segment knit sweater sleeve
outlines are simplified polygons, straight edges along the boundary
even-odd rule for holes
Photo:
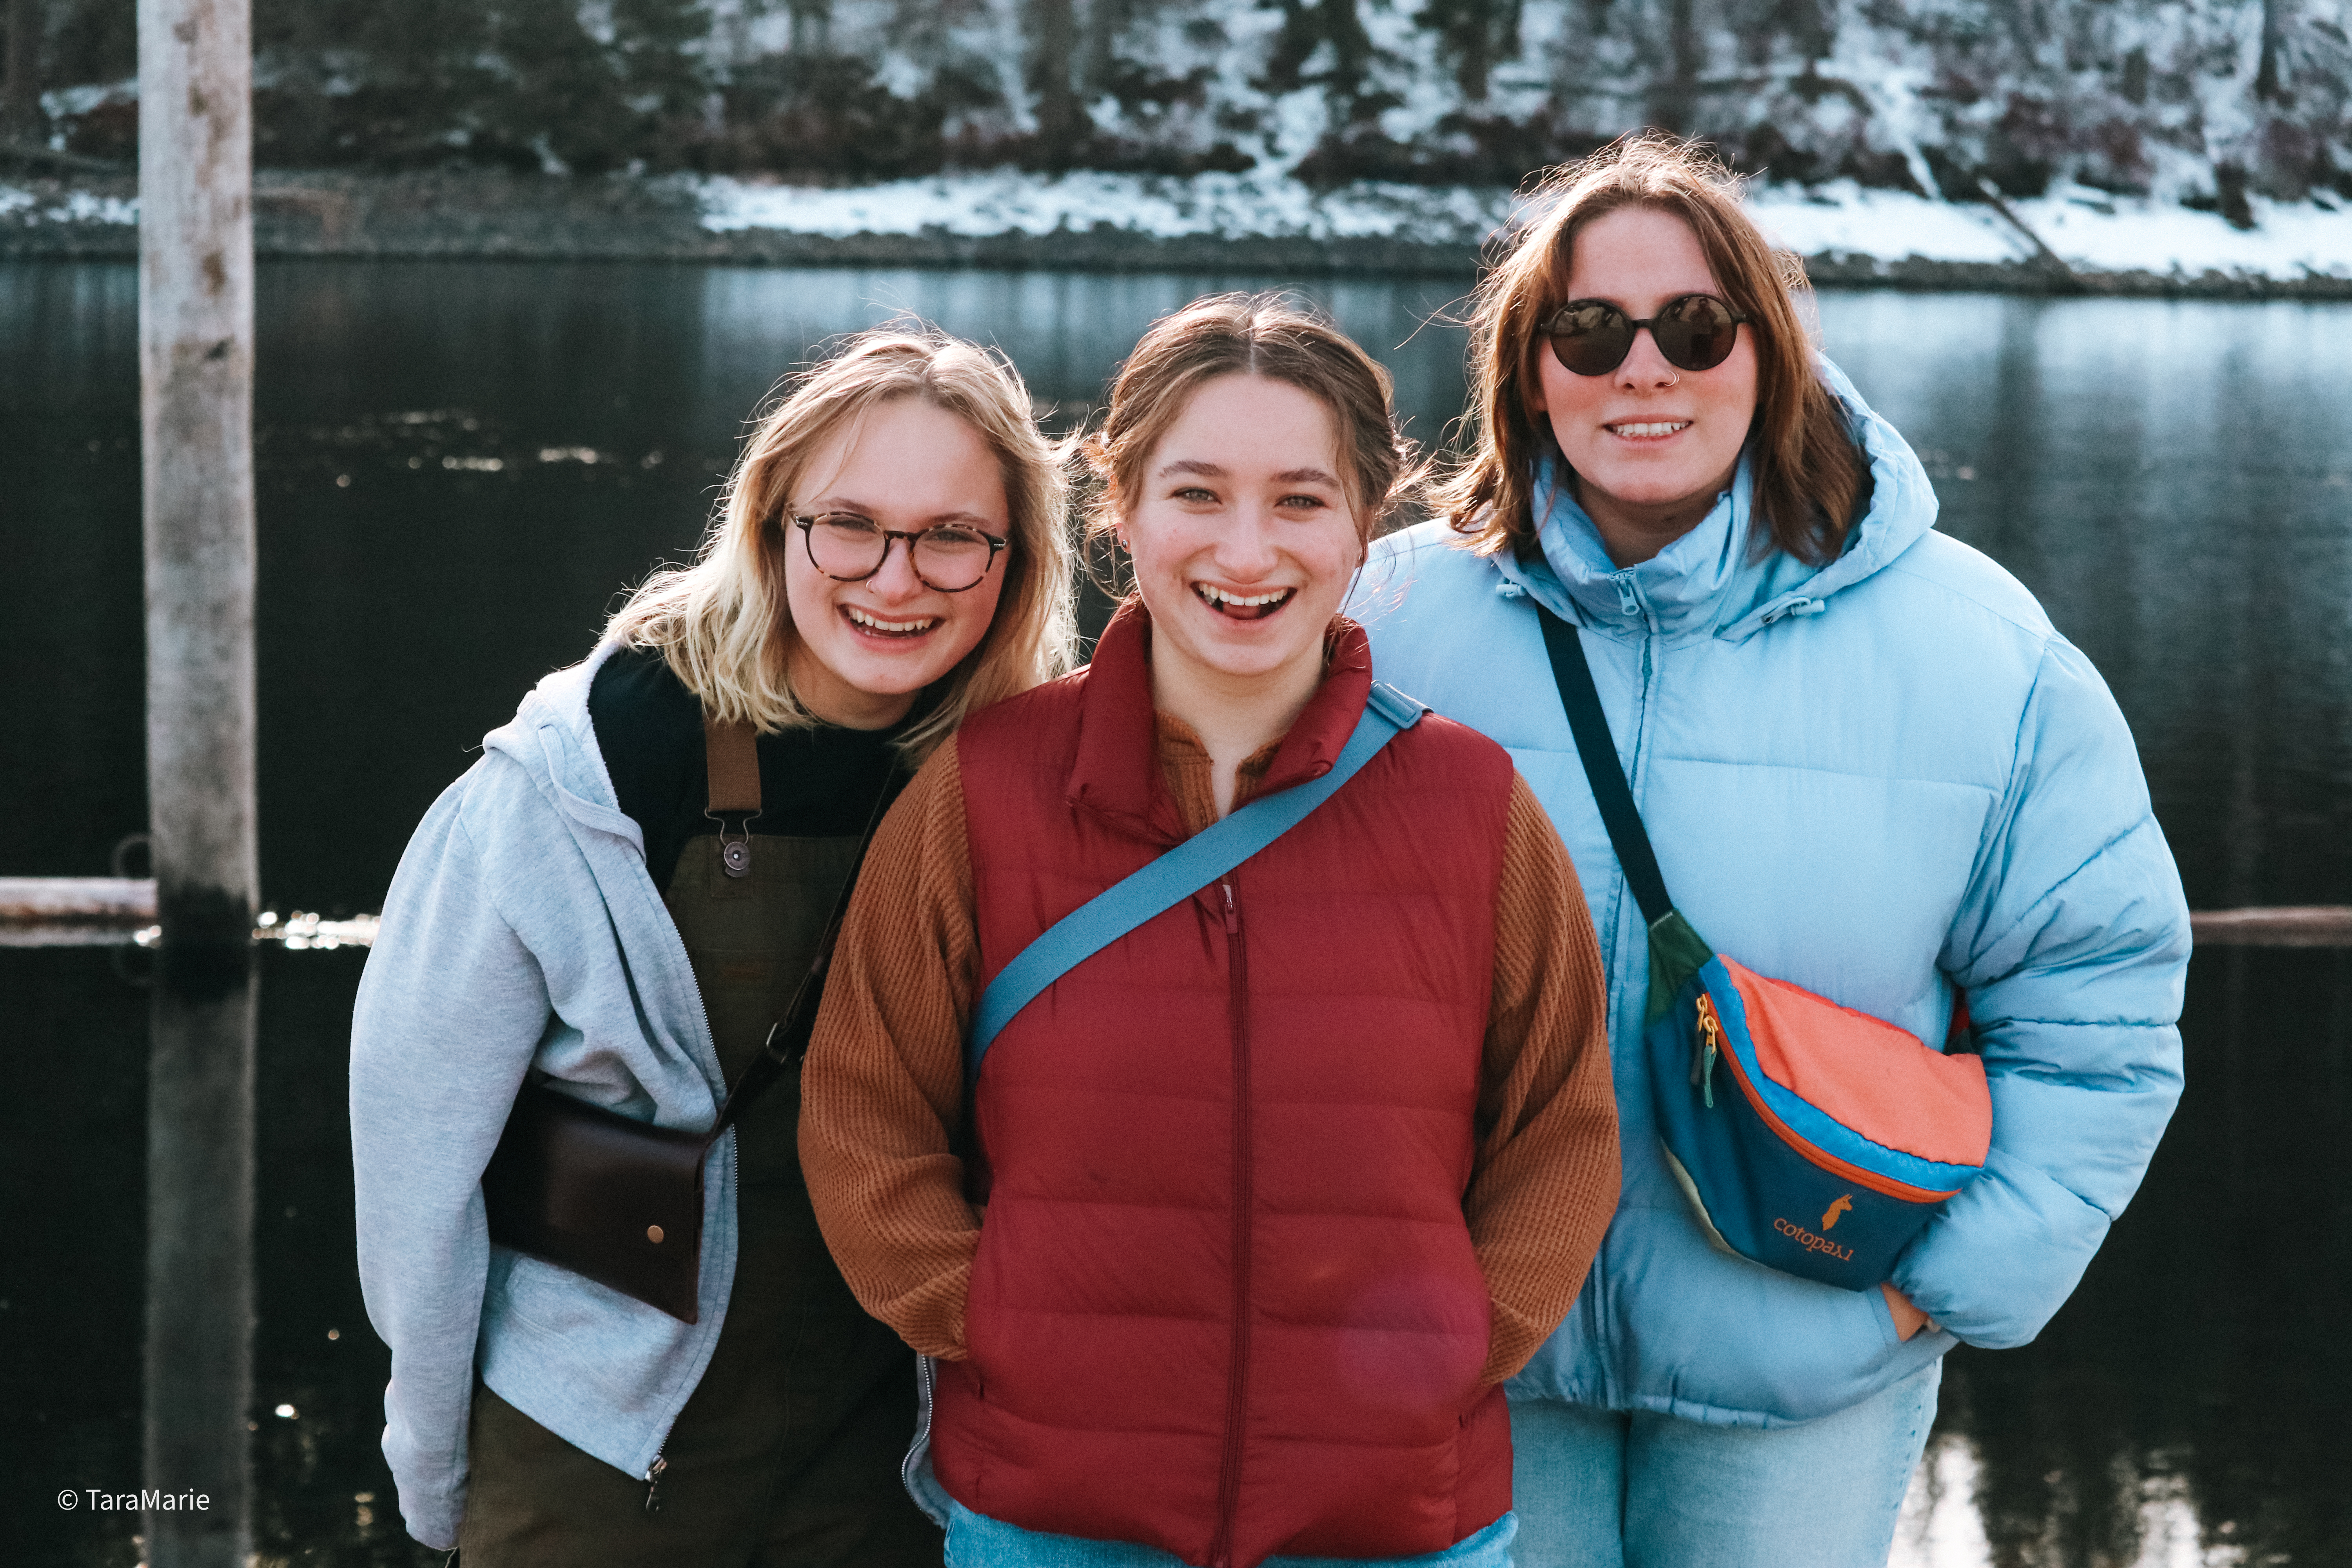
[[[981,1220],[964,1196],[963,1169],[950,1139],[962,1116],[962,1039],[981,967],[964,804],[953,741],[936,751],[890,811],[877,835],[848,911],[803,1072],[800,1149],[808,1190],[824,1236],[851,1289],[865,1308],[919,1352],[949,1361],[964,1358],[964,1310]]]
[[[1517,1373],[1563,1320],[1578,1295],[1616,1205],[1620,1181],[1616,1116],[1606,1034],[1605,984],[1593,931],[1570,859],[1529,786],[1515,773],[1508,806],[1504,864],[1497,892],[1495,972],[1478,1115],[1479,1142],[1465,1208],[1473,1244],[1491,1297],[1491,1339],[1483,1381],[1495,1384]]]

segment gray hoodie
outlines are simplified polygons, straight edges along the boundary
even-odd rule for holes
[[[400,861],[357,996],[350,1070],[359,1263],[371,1322],[394,1352],[383,1442],[409,1532],[430,1547],[454,1546],[466,1500],[467,1423],[474,1376],[568,1443],[635,1477],[647,1471],[716,1347],[731,1287],[737,1244],[732,1132],[714,1149],[707,1173],[698,1324],[689,1325],[572,1273],[489,1243],[478,1182],[528,1068],[537,1066],[569,1093],[664,1127],[706,1129],[715,1121],[724,1079],[685,947],[645,866],[640,830],[620,809],[587,712],[589,686],[609,644],[582,664],[547,677],[485,742],[484,756],[432,806]]]

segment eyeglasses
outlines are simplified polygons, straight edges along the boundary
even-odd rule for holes
[[[892,541],[907,540],[911,567],[919,581],[936,591],[956,593],[976,587],[990,572],[996,555],[1009,542],[968,526],[948,524],[910,531],[887,530],[872,520],[855,513],[835,512],[812,516],[793,516],[790,521],[803,531],[808,557],[818,572],[836,581],[857,583],[882,570]]]
[[[1673,366],[1696,373],[1721,364],[1734,348],[1738,324],[1750,320],[1714,296],[1701,293],[1681,296],[1667,302],[1648,321],[1633,321],[1617,306],[1599,300],[1574,300],[1563,306],[1540,328],[1561,366],[1582,376],[1601,376],[1616,369],[1630,353],[1638,329],[1648,328],[1662,356]]]

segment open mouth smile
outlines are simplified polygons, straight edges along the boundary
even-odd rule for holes
[[[906,639],[919,637],[940,624],[940,617],[917,617],[900,620],[888,619],[854,605],[844,605],[842,615],[862,636],[890,639]]]
[[[1690,427],[1692,422],[1687,420],[1660,420],[1643,422],[1624,422],[1604,425],[1603,428],[1622,439],[1637,440],[1657,440],[1670,437]]]
[[[1273,615],[1297,595],[1297,588],[1281,588],[1256,594],[1241,594],[1197,582],[1191,584],[1192,592],[1214,611],[1227,618],[1242,620],[1262,620]]]

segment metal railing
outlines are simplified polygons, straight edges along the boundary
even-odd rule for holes
[[[152,947],[156,940],[156,884],[151,879],[108,878],[0,879],[0,947],[134,944]],[[2197,911],[2191,915],[2192,933],[2199,947],[2352,948],[2352,906],[2292,906]],[[280,943],[292,950],[331,950],[347,946],[372,947],[380,921],[373,912],[336,921],[297,910],[282,916],[272,910],[258,915],[253,940]]]
[[[150,949],[160,943],[155,882],[145,879],[0,878],[0,947],[103,946],[134,945]],[[285,912],[265,911],[257,916],[252,940],[299,951],[373,946],[379,924],[378,915],[367,912],[339,921],[299,910]]]

